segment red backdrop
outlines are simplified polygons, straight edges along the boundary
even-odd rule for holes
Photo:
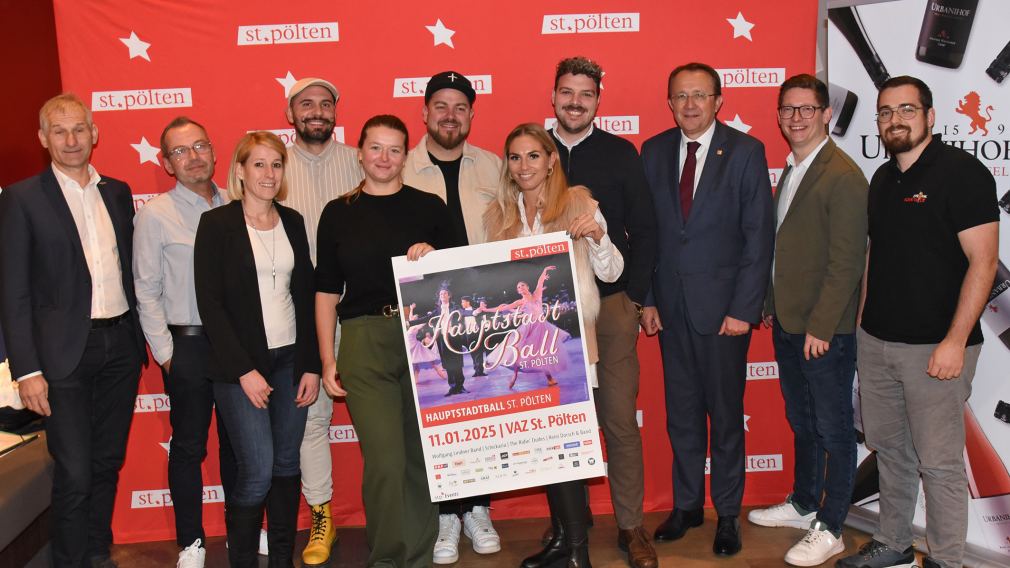
[[[424,78],[448,68],[470,75],[480,89],[470,142],[499,153],[506,133],[517,123],[552,118],[550,102],[554,66],[562,57],[583,54],[599,61],[606,71],[600,109],[601,127],[626,136],[636,144],[674,124],[665,100],[667,74],[674,66],[692,60],[705,61],[723,73],[725,102],[719,118],[764,140],[772,168],[780,168],[787,150],[777,130],[774,111],[777,86],[792,73],[813,72],[817,3],[803,0],[770,3],[710,0],[701,7],[678,2],[557,1],[386,3],[376,10],[374,4],[309,0],[285,4],[281,11],[275,1],[247,0],[241,3],[116,0],[55,0],[62,84],[91,104],[101,137],[93,161],[102,172],[128,181],[141,207],[148,195],[163,192],[175,184],[158,163],[157,144],[163,126],[181,113],[205,124],[219,155],[217,181],[223,185],[232,145],[248,129],[286,130],[284,81],[313,76],[328,78],[341,90],[337,121],[353,144],[363,121],[377,113],[394,113],[405,119],[415,141],[423,134],[421,112]],[[167,483],[168,402],[158,370],[152,367],[144,371],[114,518],[117,543],[174,537]],[[769,335],[759,330],[752,343],[746,400],[748,469],[745,502],[753,504],[780,500],[791,488],[791,437],[785,419]],[[671,454],[665,428],[662,375],[657,341],[643,336],[639,348],[643,365],[639,404],[646,459],[646,510],[669,509],[672,503]],[[344,404],[337,402],[332,431],[335,497],[332,506],[338,524],[363,525],[360,497],[360,455]],[[207,529],[212,536],[224,532],[217,468],[216,441],[205,464]],[[495,519],[546,514],[545,501],[538,491],[495,497]],[[596,481],[591,488],[592,507],[597,514],[611,511],[605,479]]]

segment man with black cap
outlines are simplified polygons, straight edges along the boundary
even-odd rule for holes
[[[474,113],[473,106],[476,94],[470,81],[457,71],[444,71],[433,76],[427,83],[422,117],[428,132],[409,153],[403,172],[404,184],[438,195],[447,203],[458,247],[486,241],[482,218],[486,206],[496,197],[502,161],[496,155],[466,142]],[[490,496],[481,496],[440,503],[439,532],[432,560],[437,564],[448,564],[458,561],[458,545],[461,530],[471,539],[475,553],[488,554],[500,551],[500,539],[489,518]],[[474,377],[484,375],[483,369],[474,367]]]
[[[357,158],[357,150],[332,139],[335,123],[335,107],[340,94],[331,82],[317,78],[305,78],[296,82],[289,91],[286,115],[295,132],[295,143],[288,148],[288,162],[285,174],[288,182],[289,192],[284,204],[298,211],[304,217],[311,256],[315,264],[317,228],[322,211],[328,202],[353,190],[364,179]],[[309,409],[301,450],[302,492],[311,509],[312,519],[309,541],[302,556],[305,565],[321,565],[328,561],[332,544],[336,538],[329,507],[332,496],[332,465],[328,434],[332,416],[333,400],[326,396],[320,396]],[[338,326],[335,343],[340,343]]]

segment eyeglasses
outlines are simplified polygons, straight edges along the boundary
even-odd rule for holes
[[[827,107],[821,106],[808,105],[794,106],[785,105],[778,107],[778,116],[782,119],[792,119],[797,111],[798,111],[801,118],[806,119],[813,118],[817,110],[821,110]]]
[[[212,146],[210,142],[195,142],[192,146],[178,146],[168,151],[169,156],[175,160],[187,155],[191,150],[198,154],[205,154],[211,152]]]
[[[681,105],[686,104],[689,99],[693,100],[696,104],[703,104],[709,97],[713,97],[718,95],[699,92],[695,92],[690,94],[686,93],[678,93],[672,97],[674,104]]]
[[[917,115],[918,111],[923,110],[923,107],[916,106],[911,104],[903,104],[896,107],[883,107],[879,108],[876,117],[877,122],[882,123],[890,122],[895,113],[904,120],[912,119]]]

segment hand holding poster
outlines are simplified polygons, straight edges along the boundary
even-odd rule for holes
[[[571,240],[561,232],[532,237],[432,252],[414,263],[401,256],[393,259],[422,442],[432,501],[441,501],[605,475],[573,263]]]

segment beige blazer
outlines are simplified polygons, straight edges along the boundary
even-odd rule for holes
[[[765,303],[765,313],[774,315],[785,332],[795,334],[809,333],[821,340],[830,341],[835,333],[854,333],[861,278],[864,270],[867,241],[867,207],[868,183],[860,168],[831,140],[827,140],[804,176],[776,235],[774,254],[774,270]],[[774,200],[777,212],[780,193],[777,189]]]

